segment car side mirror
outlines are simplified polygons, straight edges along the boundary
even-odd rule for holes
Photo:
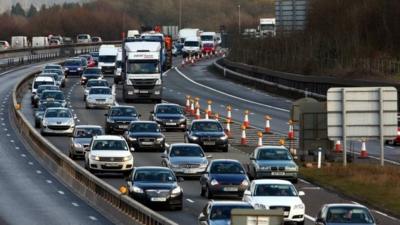
[[[201,216],[200,215],[198,219],[200,220],[198,221],[206,221],[207,220],[206,216],[202,215]]]
[[[250,159],[251,160],[256,160],[255,157],[251,156]]]
[[[299,191],[298,195],[301,196],[305,196],[305,192],[303,191]]]
[[[244,196],[251,196],[251,194],[250,190],[245,190],[244,192]]]
[[[209,159],[214,157],[211,155],[208,155],[205,157]]]
[[[130,151],[133,152],[135,151],[135,148],[134,147],[130,147]]]
[[[184,180],[184,178],[182,177],[178,177],[178,182],[183,182]]]

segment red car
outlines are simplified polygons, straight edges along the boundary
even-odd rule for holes
[[[84,54],[86,55],[80,55],[79,57],[87,58],[86,59],[88,64],[87,65],[88,68],[95,67],[96,65],[96,63],[92,56],[88,54]]]
[[[397,131],[397,137],[395,139],[391,140],[386,140],[386,144],[395,145],[400,145],[400,126]]]
[[[204,43],[202,47],[202,51],[204,54],[209,53],[209,54],[211,53],[215,54],[215,48],[214,44],[210,43]]]

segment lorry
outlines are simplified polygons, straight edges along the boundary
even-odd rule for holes
[[[29,47],[29,45],[28,40],[26,36],[13,36],[11,39],[11,47],[15,49],[16,48],[25,48]]]
[[[127,34],[127,38],[140,38],[140,34],[138,30],[128,30]]]
[[[164,34],[154,31],[150,31],[141,34],[141,39],[146,41],[153,42],[159,42],[161,46],[161,53],[162,51],[161,58],[161,63],[163,70],[171,69],[172,65],[172,56],[173,58],[172,51],[172,39],[168,36],[164,36]]]
[[[276,34],[276,19],[274,18],[260,18],[260,23],[258,27],[259,33],[260,31],[260,36],[267,36],[274,37]]]
[[[122,48],[122,68],[123,98],[125,101],[142,99],[153,100],[159,103],[162,99],[162,47],[161,43],[149,40],[128,39],[124,41]]]
[[[203,54],[211,53],[215,54],[215,52],[218,46],[216,34],[216,32],[204,32],[200,34],[201,44],[201,49]]]
[[[36,37],[32,37],[32,48],[39,47],[44,47],[49,46],[49,41],[47,37],[42,36],[38,36]]]
[[[98,68],[100,68],[103,74],[113,74],[114,72],[116,62],[117,52],[118,52],[117,48],[113,45],[101,45],[99,49],[99,53]]]
[[[194,28],[185,28],[180,30],[179,31],[179,41],[180,43],[184,43],[186,38],[189,37],[200,37],[201,32],[200,29]]]

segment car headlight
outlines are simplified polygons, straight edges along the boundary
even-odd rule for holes
[[[47,120],[43,120],[42,123],[43,126],[47,126],[48,124]]]
[[[136,186],[133,186],[131,189],[132,192],[137,193],[142,193],[140,194],[144,193],[143,189],[140,188]]]
[[[85,95],[88,95],[89,94],[89,90],[85,89],[84,91]]]
[[[290,171],[298,171],[298,167],[296,166],[287,166],[286,165],[285,170]]]
[[[182,187],[181,189],[178,185],[178,187],[174,188],[171,192],[172,195],[176,195],[181,193],[182,189]]]
[[[259,166],[259,168],[260,170],[269,171],[271,170],[271,166]]]
[[[195,136],[190,135],[189,137],[188,135],[189,139],[194,140],[194,141],[198,139],[198,138],[199,137]]]
[[[186,120],[186,118],[182,117],[184,118],[180,118],[179,121],[180,122],[185,122]]]
[[[100,159],[100,157],[99,156],[91,155],[90,158],[92,160],[99,161]]]
[[[155,84],[156,85],[161,85],[161,79],[158,79]]]
[[[171,163],[169,164],[171,168],[178,168],[181,166],[179,164],[175,164]]]
[[[78,70],[82,70],[84,68],[80,67],[78,68],[76,69]]]
[[[227,140],[228,136],[227,135],[225,135],[219,138],[222,140]]]
[[[68,71],[70,69],[67,67],[63,69],[66,71]]]
[[[205,161],[201,163],[200,166],[202,168],[204,168],[208,166],[208,161]]]
[[[78,143],[75,143],[74,146],[76,148],[82,148],[82,145]]]
[[[154,120],[158,122],[162,122],[162,119],[158,118],[159,117],[154,117]]]
[[[158,143],[159,142],[162,142],[164,139],[164,137],[161,137],[156,139]]]
[[[247,181],[246,179],[242,181],[241,186],[248,186],[249,184],[248,179]]]
[[[74,119],[73,118],[69,120],[67,124],[71,126],[74,125]]]
[[[123,158],[124,161],[128,161],[132,159],[133,157],[134,156],[130,155]]]
[[[294,209],[304,209],[305,208],[304,204],[296,204],[295,206],[294,204]]]
[[[211,185],[214,186],[219,184],[217,180],[214,179],[211,181]]]

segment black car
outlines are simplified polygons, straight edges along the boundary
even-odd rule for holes
[[[187,119],[183,112],[182,107],[176,104],[164,103],[160,103],[162,104],[156,104],[153,111],[151,113],[150,119],[156,121],[162,128],[167,129],[180,129],[185,132],[187,125]]]
[[[129,192],[129,196],[138,201],[148,206],[154,207],[155,206],[168,206],[173,209],[180,210],[182,209],[183,199],[183,192],[182,188],[178,185],[178,181],[173,172],[169,168],[161,167],[135,167],[127,180],[127,184]],[[179,178],[179,182],[183,180],[182,178]]]
[[[35,109],[35,126],[36,128],[40,128],[41,123],[44,113],[45,112],[47,108],[49,108],[56,107],[54,108],[64,107],[60,104],[62,103],[54,102],[47,102],[45,103],[40,105],[36,111]]]
[[[37,89],[36,94],[34,95],[32,95],[32,103],[36,109],[37,106],[38,108],[39,102],[39,101],[43,92],[43,91],[48,90],[60,90],[60,88],[58,86],[54,85],[40,85]]]
[[[121,106],[112,106],[105,115],[106,117],[106,124],[105,131],[107,134],[114,133],[122,133],[128,129],[131,122],[134,121],[138,120],[140,116],[137,112],[135,107],[133,106],[123,106],[119,105]]]
[[[198,224],[203,225],[212,225],[217,224],[224,225],[231,224],[231,213],[232,209],[253,209],[253,206],[249,203],[241,201],[209,201],[205,206],[200,214],[198,218]]]
[[[225,152],[227,152],[229,147],[228,138],[224,131],[223,127],[219,122],[215,120],[200,119],[198,120],[193,120],[192,123],[185,133],[185,142],[190,143],[194,143],[198,144],[204,148],[202,149],[221,149]]]
[[[103,73],[102,75],[101,69],[97,68],[86,68],[83,72],[83,73],[81,77],[81,85],[85,85],[87,82],[88,81],[92,79],[99,79],[103,78]]]
[[[246,174],[245,170],[239,161],[235,160],[225,159],[219,159],[217,160],[212,160],[209,164],[207,168],[205,173],[201,176],[200,180],[201,190],[201,195],[203,196],[207,195],[209,199],[217,195],[226,196],[230,196],[234,195],[236,196],[243,197],[244,191],[248,188],[249,184],[249,179]]]
[[[130,147],[134,147],[135,151],[146,150],[153,150],[164,151],[165,147],[165,136],[161,132],[160,126],[156,122],[152,121],[135,121],[130,124],[128,130],[124,135]]]
[[[64,96],[63,92],[59,90],[46,90],[42,92],[41,97],[39,101],[39,106],[48,102],[55,102],[60,103],[62,107],[66,107],[67,104]]]
[[[65,61],[63,66],[64,66],[65,75],[66,77],[69,75],[82,75],[83,72],[85,68],[84,62],[80,59],[74,58],[75,59],[70,59]]]

